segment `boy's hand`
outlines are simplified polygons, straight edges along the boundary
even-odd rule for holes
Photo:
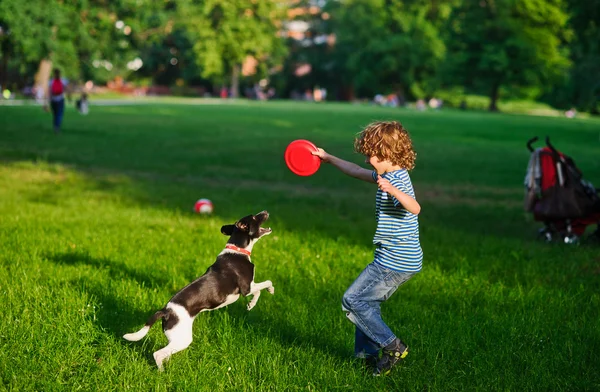
[[[405,209],[409,212],[416,215],[420,214],[421,208],[418,202],[411,196],[394,187],[389,181],[385,179],[378,175],[377,181],[378,187],[384,192],[394,197],[401,206],[401,208]]]
[[[386,179],[385,179],[379,175],[378,174],[377,183],[378,186],[383,192],[390,193],[396,188]]]
[[[329,162],[329,154],[322,149],[318,147],[317,151],[312,151],[311,154],[314,155],[318,156],[323,162]]]

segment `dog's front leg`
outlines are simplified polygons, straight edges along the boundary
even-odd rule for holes
[[[247,309],[250,310],[255,306],[260,296],[262,290],[266,288],[269,292],[269,293],[274,294],[274,287],[271,281],[267,281],[263,282],[257,284],[253,282],[251,283],[250,292],[248,295],[252,294],[253,296],[252,300],[247,304]]]

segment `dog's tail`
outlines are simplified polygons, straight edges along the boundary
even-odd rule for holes
[[[143,327],[138,331],[134,333],[124,334],[123,338],[130,341],[138,341],[144,337],[148,332],[154,323],[159,320],[163,318],[169,314],[169,310],[165,309],[161,309],[151,316]]]

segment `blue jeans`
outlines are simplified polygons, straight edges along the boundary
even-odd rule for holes
[[[53,122],[54,130],[56,131],[60,130],[60,129],[62,122],[64,111],[65,103],[64,99],[62,99],[58,101],[51,101],[51,108],[53,115]]]
[[[393,342],[396,337],[382,319],[380,307],[381,303],[391,297],[398,287],[410,279],[415,273],[395,271],[371,261],[346,291],[342,299],[342,308],[351,322],[356,325],[355,334],[355,356],[363,358],[369,355],[377,356],[380,349]]]

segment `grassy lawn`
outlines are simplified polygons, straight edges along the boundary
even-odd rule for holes
[[[556,147],[573,156],[586,177],[600,187],[600,121],[451,111],[423,112],[342,104],[242,103],[198,105],[176,103],[91,107],[88,117],[67,109],[63,135],[52,134],[50,115],[35,106],[0,108],[0,390],[38,391],[73,390],[273,391],[528,390],[600,390],[600,247],[584,244],[578,247],[540,244],[534,236],[539,225],[523,212],[523,179],[529,156],[524,144],[531,136],[550,136]],[[327,165],[312,177],[295,177],[283,164],[283,150],[292,139],[305,138],[339,156],[362,164],[363,158],[352,152],[353,135],[371,120],[401,120],[411,133],[419,157],[412,177],[422,209],[420,220],[425,268],[383,305],[384,320],[412,349],[404,363],[387,378],[373,378],[352,358],[354,329],[341,310],[341,295],[372,258],[375,186],[348,178]],[[126,342],[121,335],[138,330],[152,313],[163,306],[174,293],[206,270],[226,243],[220,226],[267,208],[273,233],[258,243],[253,252],[257,281],[273,280],[276,295],[263,294],[254,310],[246,312],[247,297],[221,310],[199,314],[194,325],[194,341],[188,349],[173,356],[162,373],[157,372],[151,353],[167,344],[158,323],[140,343]],[[210,198],[216,206],[212,216],[196,216],[191,209],[198,198]]]

